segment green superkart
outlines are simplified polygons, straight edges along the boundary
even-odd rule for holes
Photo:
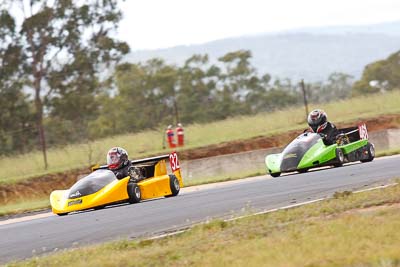
[[[339,129],[339,134],[336,143],[330,145],[326,145],[320,135],[316,133],[303,133],[296,138],[284,149],[282,153],[276,154],[271,154],[266,156],[265,160],[267,172],[274,177],[278,177],[283,173],[296,171],[300,173],[306,172],[312,168],[327,166],[341,167],[344,163],[357,161],[366,162],[372,161],[375,156],[375,149],[373,144],[368,141],[368,134],[365,124],[362,124],[357,127]]]

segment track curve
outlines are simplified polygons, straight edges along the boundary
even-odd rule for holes
[[[133,205],[121,205],[94,211],[75,213],[64,217],[52,216],[14,223],[0,225],[0,264],[13,260],[27,258],[57,250],[123,238],[132,238],[156,234],[184,227],[213,218],[226,218],[239,215],[245,210],[257,211],[282,207],[295,203],[303,202],[330,196],[336,191],[351,190],[356,190],[378,184],[381,185],[389,183],[394,177],[400,177],[400,156],[393,156],[378,159],[370,163],[346,165],[344,167],[313,171],[304,174],[288,175],[272,179],[267,175],[230,182],[187,188],[183,190],[181,194],[173,198],[152,200]]]

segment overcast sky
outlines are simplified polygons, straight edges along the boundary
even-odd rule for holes
[[[179,45],[197,44],[228,37],[257,34],[257,33],[272,32],[312,26],[355,25],[370,24],[400,20],[400,0],[127,0],[119,4],[125,16],[120,24],[119,38],[128,42],[132,50],[164,48]]]

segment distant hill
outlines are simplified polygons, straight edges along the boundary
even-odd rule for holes
[[[252,63],[261,74],[268,73],[276,77],[284,78],[286,77],[296,80],[303,78],[310,81],[324,80],[333,72],[344,72],[359,78],[365,65],[379,59],[384,59],[390,54],[400,50],[400,21],[387,23],[363,26],[340,26],[298,29],[282,32],[223,39],[199,45],[179,46],[165,49],[133,51],[126,57],[126,61],[131,62],[144,61],[151,58],[158,57],[163,58],[169,63],[181,64],[193,54],[208,54],[213,61],[228,52],[241,49],[251,50],[253,54]]]
[[[400,21],[395,21],[393,22],[388,22],[384,23],[367,25],[351,26],[337,26],[315,27],[311,27],[301,28],[285,31],[286,33],[295,32],[300,32],[318,34],[346,34],[353,33],[378,34],[382,34],[394,36],[400,36]]]

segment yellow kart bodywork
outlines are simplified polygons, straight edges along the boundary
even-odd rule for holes
[[[56,190],[51,193],[50,197],[50,201],[53,213],[60,215],[64,215],[70,212],[84,210],[94,208],[102,208],[107,205],[116,203],[129,201],[128,188],[128,183],[130,178],[129,176],[119,180],[117,178],[96,192],[85,196],[69,198],[70,190]],[[167,174],[166,158],[170,156],[163,156],[142,160],[141,163],[156,159],[157,161],[154,166],[154,175],[143,180],[137,183],[137,185],[140,189],[141,195],[140,199],[143,200],[173,195],[171,187],[171,178],[172,176]],[[179,168],[176,169],[172,172],[179,182],[180,189],[183,187],[183,180]]]

